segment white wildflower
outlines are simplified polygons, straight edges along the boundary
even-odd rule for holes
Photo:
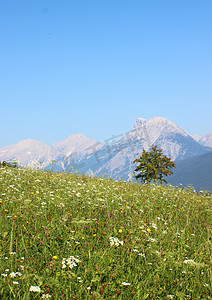
[[[151,226],[155,229],[157,230],[157,225],[154,223],[152,223]]]
[[[195,264],[194,260],[188,259],[189,260],[184,260],[183,263],[188,264]]]
[[[16,273],[12,272],[8,275],[12,278],[16,277]]]
[[[193,261],[195,260],[187,259],[189,260],[184,260],[183,263],[188,264],[192,266],[200,267],[204,267],[205,266],[204,263],[200,263]]]
[[[41,292],[41,290],[39,286],[31,286],[29,291],[36,292]]]
[[[119,240],[119,239],[114,237],[110,237],[109,239],[110,241],[110,245],[115,245],[116,246],[123,245],[124,242]]]
[[[49,294],[42,294],[42,297],[40,298],[48,298],[53,297]]]
[[[70,256],[68,259],[64,258],[63,257],[62,264],[62,268],[66,268],[67,266],[72,269],[75,265],[76,267],[78,262],[79,263],[81,261],[73,256]]]
[[[149,241],[152,242],[157,242],[157,240],[153,238],[149,238]]]
[[[62,263],[62,268],[66,268],[66,264],[65,261],[66,263],[66,258],[63,258]]]
[[[145,257],[145,255],[146,254],[142,253],[137,254],[143,257]]]
[[[131,283],[123,282],[122,283],[123,286],[127,286],[131,285]]]

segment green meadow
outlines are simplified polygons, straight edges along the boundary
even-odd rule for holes
[[[212,299],[211,292],[211,222],[212,218],[211,213],[212,196],[204,192],[198,194],[191,188],[184,189],[153,184],[143,185],[117,181],[105,178],[89,177],[81,175],[18,168],[0,167],[0,299],[115,299],[194,299]]]

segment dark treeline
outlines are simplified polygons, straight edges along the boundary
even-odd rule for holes
[[[0,167],[6,167],[17,168],[18,166],[17,162],[10,162],[2,161],[4,162],[0,162]]]

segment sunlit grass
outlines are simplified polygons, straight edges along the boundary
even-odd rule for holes
[[[40,299],[44,298],[59,299],[201,299],[212,299],[210,294],[211,274],[211,201],[212,197],[206,194],[197,194],[193,190],[153,185],[142,185],[71,174],[39,171],[24,169],[0,168],[0,299]]]

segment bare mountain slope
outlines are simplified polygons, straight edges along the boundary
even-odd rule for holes
[[[16,144],[8,146],[5,147],[0,150],[0,161],[10,161],[15,160],[20,164],[33,167],[33,166],[38,165],[38,161],[45,162],[49,159],[50,151],[50,147],[47,145],[35,140],[31,139],[27,139],[22,141],[21,141]]]

